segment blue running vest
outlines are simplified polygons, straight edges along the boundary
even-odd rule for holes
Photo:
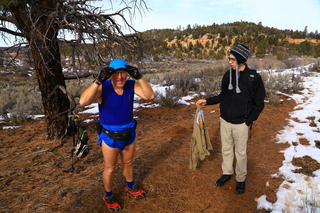
[[[124,92],[122,95],[118,95],[114,90],[112,85],[111,80],[106,80],[102,85],[102,104],[99,104],[99,116],[101,124],[110,125],[122,125],[130,123],[133,121],[133,114],[134,92],[134,88],[135,80],[127,80],[124,86]]]

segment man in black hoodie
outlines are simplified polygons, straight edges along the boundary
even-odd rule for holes
[[[201,99],[197,101],[196,105],[211,105],[220,103],[220,129],[222,148],[222,155],[223,159],[222,166],[222,171],[223,175],[215,182],[215,186],[222,186],[231,179],[231,176],[234,172],[233,163],[236,156],[235,177],[237,181],[236,190],[237,193],[245,193],[245,180],[247,172],[247,148],[248,132],[252,122],[256,120],[264,108],[265,89],[260,75],[256,71],[249,68],[246,62],[250,54],[249,48],[243,44],[239,44],[232,48],[229,54],[228,61],[229,59],[230,70],[225,73],[222,80],[221,91],[219,95],[205,99]]]

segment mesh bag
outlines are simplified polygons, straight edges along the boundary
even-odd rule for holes
[[[79,126],[78,129],[77,139],[74,145],[74,149],[73,154],[79,158],[83,158],[84,157],[89,153],[90,149],[88,145],[88,135],[86,130],[81,126]]]

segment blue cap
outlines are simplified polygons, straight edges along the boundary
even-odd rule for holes
[[[113,68],[115,70],[121,69],[125,69],[127,64],[126,61],[125,61],[121,59],[115,59],[111,61],[109,65],[109,67]]]

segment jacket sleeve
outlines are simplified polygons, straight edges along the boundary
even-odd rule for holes
[[[263,111],[264,107],[265,92],[265,88],[261,77],[260,74],[257,73],[257,79],[255,84],[254,85],[254,91],[253,105],[252,110],[248,117],[246,121],[247,124],[250,124],[257,119],[262,111]]]
[[[221,92],[216,96],[211,97],[206,99],[207,103],[207,105],[212,105],[217,104],[222,102],[226,95],[226,91],[228,86],[227,77],[228,72],[226,72],[223,77],[221,87]]]

